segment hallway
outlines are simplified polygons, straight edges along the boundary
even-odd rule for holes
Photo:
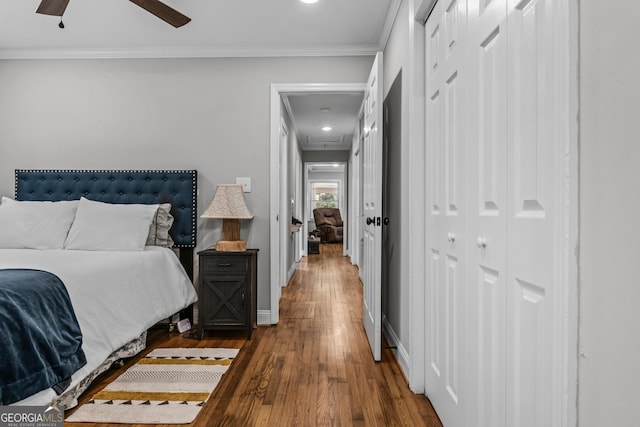
[[[264,349],[257,349],[254,361],[265,366],[271,365],[282,374],[279,378],[272,377],[267,390],[274,396],[268,425],[312,426],[316,425],[411,426],[442,426],[425,395],[415,395],[410,391],[390,349],[385,349],[380,364],[373,361],[362,323],[362,289],[357,270],[342,253],[342,244],[321,244],[320,255],[311,255],[303,259],[288,286],[284,288],[280,305],[280,325],[266,329],[264,334],[259,334]]]
[[[304,257],[288,286],[283,291],[280,306],[280,324],[273,326],[259,326],[250,341],[245,340],[245,332],[207,332],[203,340],[195,339],[195,333],[180,334],[157,331],[150,334],[149,351],[156,347],[236,347],[242,350],[192,425],[200,427],[225,426],[293,426],[297,427],[318,426],[415,426],[438,427],[442,426],[426,396],[411,392],[390,349],[384,349],[381,363],[373,361],[362,323],[362,287],[357,270],[342,253],[342,246],[338,244],[322,244],[319,255]],[[135,357],[120,368],[109,371],[80,399],[81,404],[139,358]],[[84,427],[88,424],[67,423],[68,426]]]

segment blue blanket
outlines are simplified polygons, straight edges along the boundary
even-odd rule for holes
[[[65,286],[57,276],[45,271],[24,269],[0,269],[0,324],[2,328],[2,345],[0,351],[0,404],[4,405],[16,402],[44,389],[52,388],[59,394],[68,387],[73,373],[86,364],[86,359],[82,348],[82,335]]]

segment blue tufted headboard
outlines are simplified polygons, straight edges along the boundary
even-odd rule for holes
[[[197,171],[191,170],[15,170],[15,200],[32,201],[47,201],[76,200],[83,196],[92,200],[113,203],[140,203],[144,204],[163,203],[172,203],[171,213],[175,220],[170,232],[176,247],[180,248],[180,258],[189,276],[193,279],[193,249],[196,245],[197,183]],[[188,247],[192,250],[181,250]]]
[[[17,200],[32,201],[78,200],[82,196],[92,200],[113,203],[140,203],[144,204],[163,203],[172,203],[171,213],[175,220],[170,232],[176,247],[196,247],[197,171],[172,171],[90,170],[15,170],[15,195]]]

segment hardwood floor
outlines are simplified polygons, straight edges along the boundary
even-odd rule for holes
[[[384,349],[382,362],[373,361],[362,323],[362,289],[357,270],[342,254],[342,245],[322,244],[319,254],[304,258],[288,286],[283,291],[280,306],[280,324],[273,326],[260,326],[248,342],[243,331],[230,333],[207,332],[203,340],[195,340],[195,334],[180,335],[155,332],[150,335],[149,351],[156,347],[226,347],[243,348],[192,425],[201,426],[416,426],[442,427],[427,397],[411,393],[390,348]],[[81,404],[138,359],[133,357],[123,368],[110,370],[83,397]],[[71,427],[103,426],[108,424],[64,423]]]

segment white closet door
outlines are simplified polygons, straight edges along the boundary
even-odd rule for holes
[[[428,94],[426,107],[429,120],[427,124],[428,162],[427,232],[429,236],[428,259],[429,329],[429,349],[427,353],[428,395],[445,425],[463,425],[465,421],[465,405],[467,400],[463,392],[469,388],[466,384],[466,344],[467,340],[466,305],[467,285],[465,251],[467,237],[466,230],[466,140],[468,132],[466,126],[466,83],[467,79],[466,58],[466,30],[467,0],[441,0],[436,6],[427,25],[427,78],[426,85]]]
[[[476,419],[474,425],[481,427],[505,427],[506,336],[507,236],[507,200],[506,196],[507,146],[507,95],[508,83],[507,6],[506,0],[473,0],[468,22],[470,35],[469,66],[473,71],[474,78],[470,85],[470,112],[469,119],[474,137],[469,140],[469,240],[469,276],[471,287],[468,313],[470,324],[470,349],[469,368],[473,374],[471,378],[474,405],[471,412]]]
[[[562,63],[565,59],[556,54],[563,41],[557,39],[553,17],[562,15],[553,9],[553,0],[509,0],[509,87],[508,108],[510,115],[508,130],[509,148],[508,186],[509,208],[508,216],[507,335],[507,425],[525,427],[561,425],[561,420],[554,415],[553,405],[563,400],[560,391],[561,379],[557,369],[563,357],[558,344],[563,325],[556,296],[562,283],[562,212],[563,176],[562,127],[563,121],[558,104],[562,102]]]
[[[426,348],[426,393],[446,426],[510,427],[561,426],[566,422],[568,335],[566,283],[568,169],[567,156],[568,112],[567,3],[557,0],[439,0],[426,23],[426,223],[427,317]]]

